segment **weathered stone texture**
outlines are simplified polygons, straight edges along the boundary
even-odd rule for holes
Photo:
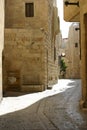
[[[80,32],[81,40],[80,38],[81,44],[81,71],[82,87],[82,99],[81,103],[82,107],[83,107],[87,108],[87,0],[79,0],[79,4],[80,4],[79,8],[77,8],[78,11],[78,15],[80,19],[78,19],[78,20],[80,23]],[[70,11],[69,8],[71,7],[66,8],[65,6],[64,10],[65,14],[64,12],[65,16],[64,16],[67,21],[73,21],[74,19],[74,22],[77,21],[77,18],[76,19],[77,13],[75,12],[74,11],[74,7],[71,9],[73,14],[73,16],[68,13]],[[72,0],[69,1],[72,2]]]
[[[55,83],[57,83],[58,77],[58,57],[57,59],[58,53],[58,47],[57,36],[59,32],[59,26],[58,21],[57,8],[55,4],[55,0],[31,0],[25,0],[27,1],[22,0],[16,1],[12,0],[8,0],[7,2],[6,0],[6,8],[5,13],[6,11],[5,31],[5,37],[4,54],[4,58],[3,62],[4,68],[3,66],[4,86],[4,91],[8,90],[25,91],[40,91],[44,90],[48,87],[49,87]],[[26,17],[25,14],[25,3],[30,3],[28,2],[33,2],[34,4],[34,17]],[[43,9],[44,10],[46,11],[44,13]],[[10,9],[9,7],[10,4]]]
[[[72,24],[69,29],[69,33],[68,38],[66,50],[66,60],[67,58],[66,62],[67,66],[66,74],[66,78],[79,79],[80,77],[80,45],[79,40],[80,42],[79,37],[79,30],[75,31],[77,30],[74,29],[79,28],[79,24],[73,23]]]
[[[32,28],[30,29],[35,28],[33,29],[37,28],[40,29],[42,27],[46,26],[47,24],[48,15],[48,9],[47,0],[42,1],[44,0],[14,0],[16,1],[10,0],[6,0],[6,9],[5,7],[6,19],[5,24],[6,28],[25,28],[29,29]],[[25,3],[31,3],[33,2],[34,4],[34,17],[26,18],[25,13]],[[45,9],[45,12],[47,12],[47,13],[45,13],[44,12]],[[45,22],[45,25],[44,24]]]
[[[64,6],[64,18],[68,23],[68,21],[73,22],[79,22],[80,21],[80,17],[79,13],[80,9],[78,6],[74,6],[70,5],[72,6],[68,5],[70,6]],[[80,0],[69,0],[70,3],[73,2],[71,3],[75,2],[75,3],[79,1]],[[64,0],[64,1],[65,1],[66,0]],[[84,0],[82,0],[82,1],[83,1]]]
[[[59,56],[60,60],[63,59],[65,63],[66,67],[67,65],[66,71],[64,77],[62,72],[59,73],[61,79],[62,78],[75,79],[79,79],[80,77],[80,44],[79,40],[80,42],[79,38],[79,23],[72,23],[69,29],[69,33],[68,38],[63,38],[63,39],[62,41],[62,36],[60,40],[59,51]],[[77,28],[78,30],[74,30]]]
[[[5,31],[5,35],[6,41],[5,39],[4,54],[4,68],[5,68],[4,72],[4,76],[8,77],[7,80],[10,80],[9,79],[8,75],[12,72],[15,73],[16,71],[19,75],[20,80],[19,84],[19,88],[22,85],[40,84],[43,84],[41,76],[43,74],[43,70],[42,66],[44,63],[42,56],[42,46],[43,42],[42,41],[44,37],[40,36],[40,33],[38,33],[38,31],[36,31],[34,32],[37,34],[36,38],[32,38],[32,33],[30,35],[28,30],[20,29],[6,29]],[[31,33],[32,31],[32,30],[30,31]],[[9,88],[9,83],[8,86]],[[42,44],[40,43],[42,42]],[[8,81],[6,83],[7,84]],[[14,74],[13,75],[14,77]]]

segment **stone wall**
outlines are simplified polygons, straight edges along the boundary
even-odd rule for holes
[[[80,8],[79,7],[74,5],[75,6],[71,5],[65,6],[64,4],[64,17],[65,21],[75,22],[79,22],[80,20],[79,14]],[[75,3],[81,0],[69,0],[69,2],[73,2],[71,3],[75,2]],[[64,1],[65,1],[66,0],[64,0]]]
[[[44,13],[43,9],[44,10],[46,11],[44,12],[48,12],[47,4],[47,0],[43,1],[44,0],[14,0],[16,1],[12,0],[6,0],[5,17],[6,18],[5,25],[6,28],[25,28],[29,29],[32,28],[30,29],[34,28],[37,29],[35,28],[41,29],[39,28],[44,27],[44,22],[46,27],[47,24],[47,15],[49,14],[45,13]],[[26,17],[25,10],[25,4],[27,3],[34,3],[34,15],[33,19],[32,17]]]
[[[82,107],[87,108],[87,1],[85,0],[83,3],[82,7],[81,5],[80,14],[80,21],[81,35],[81,71],[82,85],[82,99],[81,103]],[[80,0],[81,2],[83,1],[81,0]]]
[[[2,53],[4,42],[4,0],[0,0],[0,101],[2,98]]]
[[[81,7],[87,3],[87,1],[85,0],[69,0],[69,2],[76,2],[74,3],[79,2],[79,6],[74,6],[76,5],[72,6],[73,5],[65,6],[64,4],[64,17],[65,21],[76,22],[80,22],[80,11]],[[64,1],[66,0],[62,0]]]
[[[79,30],[74,30],[77,28],[79,29],[79,24],[77,23],[72,23],[72,24],[69,29],[69,32],[67,46],[66,51],[67,65],[66,78],[77,79],[81,78],[80,77],[80,43],[79,34]]]
[[[80,64],[81,60],[80,57],[81,59],[80,48],[80,43],[79,32],[80,34],[79,29],[79,23],[72,23],[69,29],[69,31],[68,38],[64,38],[61,43],[61,46],[59,48],[59,56],[60,56],[59,58],[63,60],[64,60],[65,64],[67,68],[66,69],[65,75],[62,77],[62,73],[60,73],[60,78],[76,79],[79,79],[80,77]]]
[[[36,0],[30,0],[22,1],[24,0],[17,1],[11,0],[7,0],[5,4],[6,4],[6,8],[5,15],[6,19],[5,22],[5,40],[3,56],[4,57],[3,62],[3,74],[4,80],[3,84],[4,88],[4,91],[10,90],[15,91],[29,91],[27,92],[34,91],[42,91],[56,83],[57,83],[58,77],[58,43],[57,36],[59,32],[58,17],[57,12],[57,8],[55,4],[55,0],[50,0],[52,1],[46,0],[40,0],[42,1]],[[29,3],[27,2],[33,2],[34,4],[34,17],[26,17],[25,14],[25,3]],[[46,11],[44,13],[43,9],[44,10]],[[10,4],[10,9],[9,7]]]
[[[81,40],[80,38],[81,44],[81,72],[82,86],[82,94],[81,103],[81,107],[87,108],[87,0],[82,1],[84,0],[79,0],[80,4],[79,8],[79,12],[78,15],[79,13],[80,23],[80,36]],[[71,10],[66,10],[66,14],[64,15],[66,15],[69,14],[69,15],[67,16],[69,17],[63,16],[66,17],[66,21],[70,21],[70,18],[72,21],[74,16],[74,22],[77,20],[75,18],[76,14],[77,13],[73,13],[73,17],[72,14],[71,16],[68,12]],[[72,7],[72,12],[74,11]],[[65,13],[65,9],[66,9],[65,7],[64,11]]]
[[[42,49],[43,43],[43,37],[41,36],[41,32],[36,30],[33,32],[33,36],[35,31],[35,37],[32,37],[32,30],[29,31],[24,29],[5,29],[5,37],[4,54],[4,60],[3,64],[4,66],[3,70],[4,74],[4,88],[5,90],[7,85],[8,89],[20,89],[20,86],[22,90],[23,85],[42,85],[44,81],[43,77],[44,65],[43,53]]]

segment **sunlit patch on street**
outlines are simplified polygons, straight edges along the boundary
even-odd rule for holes
[[[24,109],[30,106],[40,100],[44,98],[58,94],[63,92],[70,88],[75,87],[76,87],[75,84],[76,80],[66,80],[60,79],[62,80],[58,80],[58,84],[54,85],[52,89],[50,90],[46,90],[42,92],[40,92],[29,94],[24,95],[20,96],[12,97],[4,97],[0,105],[0,115],[2,115],[13,112]]]

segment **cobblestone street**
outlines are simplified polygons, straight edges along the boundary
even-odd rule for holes
[[[4,98],[0,106],[0,130],[87,130],[87,112],[85,111],[80,110],[79,103],[79,102],[81,98],[81,81],[79,80],[59,80],[59,82],[56,86],[55,84],[52,90],[47,90],[43,92],[36,93],[24,95],[17,96],[11,97],[4,97]]]

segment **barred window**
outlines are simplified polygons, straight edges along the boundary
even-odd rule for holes
[[[26,17],[34,17],[34,3],[26,3],[25,6],[25,13]]]

